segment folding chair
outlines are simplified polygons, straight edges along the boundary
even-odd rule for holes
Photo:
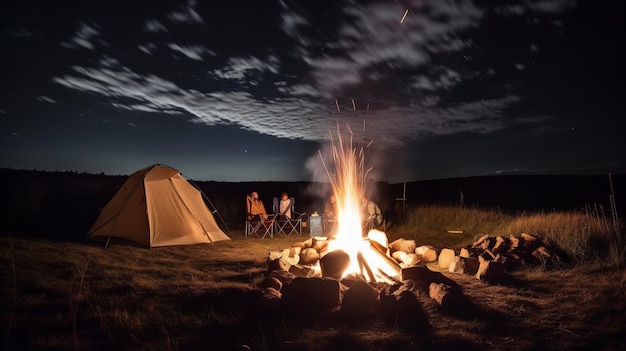
[[[245,228],[245,236],[247,237],[252,235],[256,235],[258,237],[262,239],[268,236],[273,238],[274,234],[274,225],[275,221],[273,215],[267,218],[269,219],[251,220],[246,219]]]
[[[273,199],[273,204],[272,208],[275,216],[275,232],[278,234],[283,234],[288,236],[294,233],[301,235],[302,233],[302,219],[306,213],[299,213],[295,211],[295,198],[290,196],[289,200],[291,201],[291,212],[292,218],[288,218],[280,213],[280,202],[279,198],[275,197]]]
[[[260,218],[260,219],[255,218],[251,220],[248,219],[248,215],[251,211],[251,207],[250,198],[247,198],[246,209],[245,236],[247,237],[252,235],[256,235],[262,239],[268,236],[273,238],[274,232],[274,215],[270,215],[267,219]]]

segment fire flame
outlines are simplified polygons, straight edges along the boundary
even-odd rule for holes
[[[361,203],[365,195],[366,177],[372,168],[365,169],[365,149],[371,145],[371,141],[365,147],[355,148],[352,141],[353,135],[352,131],[348,126],[349,137],[344,141],[341,137],[339,126],[337,126],[337,143],[335,143],[331,132],[332,152],[334,167],[334,173],[329,170],[320,153],[320,157],[330,180],[333,193],[336,198],[338,217],[336,232],[333,237],[328,243],[328,252],[336,250],[344,250],[350,257],[350,265],[343,275],[355,274],[372,275],[369,280],[382,281],[388,281],[399,274],[399,268],[392,259],[387,256],[387,237],[383,232],[372,230],[364,236],[362,207]]]

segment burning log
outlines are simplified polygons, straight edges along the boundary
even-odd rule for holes
[[[370,242],[371,243],[377,243],[382,248],[384,248],[385,253],[388,254],[389,252],[389,245],[387,235],[383,232],[379,230],[375,229],[373,229],[368,232],[367,238]]]
[[[357,254],[357,258],[359,266],[359,267],[362,273],[364,270],[369,278],[370,282],[376,282],[376,279],[369,265],[365,259],[362,252],[358,252]]]
[[[349,266],[350,262],[350,258],[348,254],[344,251],[340,250],[335,250],[328,253],[319,260],[321,272],[323,277],[330,277],[339,280],[343,275],[346,270]]]
[[[386,255],[386,249],[381,248],[379,244],[377,242],[371,241],[370,240],[370,245],[371,251],[375,253],[380,257],[387,263],[390,268],[394,270],[397,276],[400,276],[402,272],[402,269],[395,260],[390,257]]]

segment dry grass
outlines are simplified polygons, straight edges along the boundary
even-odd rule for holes
[[[606,231],[603,219],[590,212],[505,215],[497,211],[455,208],[430,207],[414,209],[406,225],[393,227],[388,234],[391,239],[402,237],[437,247],[460,248],[470,243],[479,234],[516,235],[522,232],[539,232],[549,236],[575,258],[571,265],[548,270],[543,267],[532,267],[510,273],[510,280],[500,285],[489,285],[469,276],[443,273],[461,286],[466,302],[464,309],[443,311],[430,299],[420,298],[428,319],[428,328],[411,332],[385,323],[376,316],[357,324],[346,324],[330,318],[321,319],[311,328],[301,329],[284,320],[280,323],[263,324],[253,312],[259,292],[255,286],[265,275],[267,252],[288,247],[307,238],[295,236],[266,239],[243,238],[240,233],[230,233],[235,240],[204,245],[148,249],[125,245],[113,245],[105,249],[97,244],[0,237],[1,313],[4,349],[63,350],[235,350],[244,343],[254,350],[447,350],[454,349],[485,350],[532,350],[536,349],[571,350],[613,350],[626,348],[626,343],[621,340],[626,319],[625,274],[621,268],[624,247],[616,247],[614,257],[608,252],[624,231]],[[447,229],[465,230],[463,234],[446,234]]]

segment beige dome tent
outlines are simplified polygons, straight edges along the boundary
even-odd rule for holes
[[[110,238],[120,238],[132,241],[151,247],[198,244],[230,239],[219,227],[214,217],[204,201],[202,192],[184,178],[178,170],[162,165],[151,165],[132,174],[101,211],[96,221],[87,234],[87,238],[97,240],[107,240],[107,245]]]

